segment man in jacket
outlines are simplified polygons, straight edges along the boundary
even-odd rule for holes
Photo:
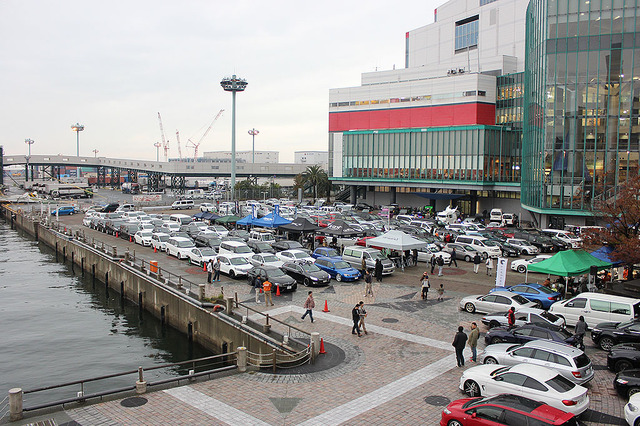
[[[438,268],[438,276],[443,276],[443,272],[442,274],[444,264],[444,260],[441,254],[436,260],[436,261]]]
[[[574,333],[575,331],[575,346],[579,349],[584,350],[585,347],[583,341],[585,335],[588,327],[585,321],[583,316],[579,316],[579,319],[575,326]]]
[[[272,287],[272,283],[266,279],[263,283],[263,291],[265,295],[265,306],[274,306],[272,299],[271,293]]]
[[[213,259],[209,259],[209,261],[205,263],[207,272],[208,274],[207,279],[207,283],[212,283],[213,269]]]
[[[369,270],[366,270],[365,273],[364,277],[365,285],[365,293],[364,297],[366,297],[369,295],[373,297],[372,284],[372,276]]]
[[[479,331],[475,322],[474,321],[471,325],[471,331],[468,337],[468,345],[470,346],[472,354],[471,361],[473,362],[477,362],[477,343],[479,336]]]
[[[214,271],[213,277],[213,281],[220,281],[220,270],[221,266],[220,261],[217,257],[216,260],[213,264],[213,273]]]
[[[464,358],[463,353],[465,345],[467,340],[467,336],[464,332],[462,326],[459,326],[452,345],[455,349],[457,362],[458,367],[464,367]]]
[[[473,259],[474,267],[474,273],[478,273],[479,266],[482,261],[482,259],[478,252],[476,254]]]
[[[361,332],[359,327],[360,317],[360,305],[358,302],[352,310],[352,322],[353,320],[352,334],[357,334],[359,338],[360,336],[361,338]]]
[[[315,306],[315,303],[313,297],[312,291],[308,291],[308,296],[303,306],[306,310],[306,312],[302,315],[301,319],[304,320],[308,313],[312,323],[314,322],[312,311]]]

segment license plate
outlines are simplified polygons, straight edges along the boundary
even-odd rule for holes
[[[286,288],[287,290],[291,290],[291,286],[287,286]]]

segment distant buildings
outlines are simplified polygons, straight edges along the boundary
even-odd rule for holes
[[[255,163],[279,163],[279,151],[255,151]],[[231,159],[231,151],[212,151],[212,152],[203,152],[203,158],[230,161]],[[250,151],[236,151],[236,159],[240,162],[252,163],[253,155],[253,151],[249,150]]]
[[[306,164],[310,166],[314,165],[318,165],[322,167],[325,171],[328,169],[328,155],[329,155],[327,151],[298,151],[294,153],[294,164]]]

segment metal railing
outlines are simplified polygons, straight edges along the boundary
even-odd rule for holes
[[[0,402],[0,420],[1,422],[3,418],[9,414],[9,405],[8,401],[9,395],[8,395],[1,401]]]
[[[274,348],[272,353],[256,353],[247,351],[247,360],[248,364],[262,369],[265,368],[270,368],[274,374],[278,368],[283,369],[295,368],[305,364],[313,362],[313,351],[310,345],[299,352],[291,354],[278,354]]]
[[[308,332],[292,325],[272,317],[268,313],[264,313],[253,308],[238,301],[238,295],[239,294],[235,293],[235,302],[236,312],[241,313],[236,309],[241,308],[245,309],[245,314],[248,318],[250,312],[263,316],[265,320],[265,325],[270,325],[277,324],[283,327],[286,331],[286,335],[290,337],[299,338],[311,338],[311,333]],[[297,334],[293,334],[294,330]]]

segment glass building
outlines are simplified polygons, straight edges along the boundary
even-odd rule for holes
[[[526,17],[526,67],[524,77],[523,163],[522,168],[521,203],[528,211],[549,215],[585,215],[595,201],[612,200],[616,190],[630,177],[638,174],[639,159],[638,146],[640,135],[640,37],[636,37],[637,16],[640,12],[637,0],[530,0]]]

